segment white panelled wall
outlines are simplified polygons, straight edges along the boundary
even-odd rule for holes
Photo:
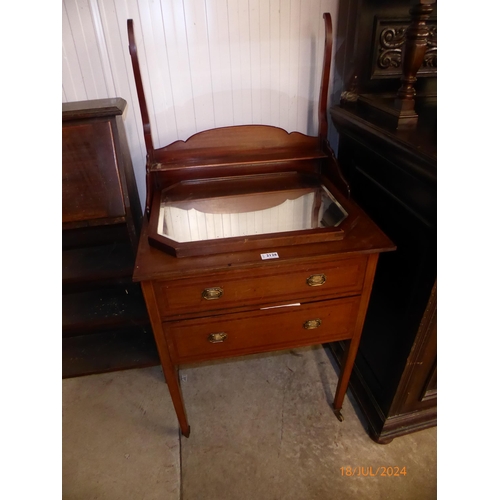
[[[248,124],[267,124],[311,135],[317,134],[318,123],[317,112],[324,43],[324,11],[332,15],[335,42],[338,0],[63,0],[62,25],[63,43],[62,102],[118,97],[124,98],[128,104],[124,116],[125,126],[141,201],[144,207],[145,189],[145,149],[139,108],[128,47],[127,19],[133,19],[138,53],[152,128],[154,147],[159,148],[177,140],[185,140],[195,133],[214,127]]]

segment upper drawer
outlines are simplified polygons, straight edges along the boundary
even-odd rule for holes
[[[209,312],[236,307],[282,304],[288,301],[296,302],[307,301],[353,294],[362,291],[367,256],[358,256],[353,258],[326,262],[295,265],[266,266],[260,269],[241,270],[199,278],[155,282],[155,287],[160,313],[163,318],[187,313],[191,316],[202,316]]]

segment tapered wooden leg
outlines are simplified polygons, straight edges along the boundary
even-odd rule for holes
[[[333,404],[334,413],[338,420],[342,422],[344,418],[341,412],[343,402],[347,389],[349,378],[346,373],[346,366],[348,358],[349,349],[351,345],[351,341],[349,340],[345,342],[347,344],[342,357],[341,364],[341,371],[339,376],[339,380],[336,391]]]
[[[343,355],[339,380],[336,391],[333,404],[334,413],[340,422],[344,420],[341,411],[344,399],[346,393],[353,368],[360,341],[366,313],[368,306],[370,296],[378,258],[378,254],[374,254],[369,256],[366,270],[364,283],[358,315],[354,330],[353,335],[346,348]]]
[[[177,368],[172,362],[166,341],[164,336],[161,318],[159,314],[155,295],[152,283],[149,280],[141,283],[142,289],[157,347],[165,378],[167,384],[182,433],[185,437],[189,437],[190,432],[179,382],[177,372]]]
[[[336,391],[333,404],[334,412],[339,421],[343,421],[344,419],[341,413],[343,402],[348,386],[359,344],[359,337],[356,343],[354,339],[350,341],[348,346],[344,352],[339,380]]]

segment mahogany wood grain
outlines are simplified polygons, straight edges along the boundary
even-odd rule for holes
[[[255,308],[255,305],[275,305],[280,303],[310,301],[359,294],[363,286],[367,256],[359,256],[348,259],[313,261],[299,265],[295,264],[276,265],[253,270],[250,276],[246,270],[234,269],[188,280],[181,278],[169,281],[155,281],[154,285],[161,317],[167,318],[179,315],[189,316],[220,312],[237,307],[242,308]],[[202,292],[209,287],[217,287],[223,290],[222,296],[217,299],[207,300],[202,297]],[[326,280],[323,285],[313,286],[307,285],[307,278],[317,274],[325,275]]]
[[[360,298],[360,302],[356,321],[345,357],[342,363],[339,379],[333,404],[333,408],[337,411],[341,409],[357,353],[361,336],[374,278],[379,255],[373,254],[369,256],[366,272],[364,287]]]
[[[186,413],[179,383],[177,370],[172,361],[170,352],[163,334],[161,319],[159,315],[153,285],[151,282],[146,281],[141,283],[142,289],[144,296],[157,346],[166,382],[169,388],[170,393],[182,433],[185,437],[189,437],[190,429],[187,420]]]
[[[265,160],[267,156],[276,156],[283,160],[287,158],[302,157],[306,154],[310,157],[326,157],[321,149],[319,139],[315,136],[308,136],[298,132],[288,132],[280,127],[254,124],[247,125],[224,127],[203,131],[193,135],[185,141],[176,141],[167,146],[155,150],[155,162],[167,164],[185,160],[190,163],[200,161],[213,163],[212,158],[234,158],[238,164],[247,157],[249,151],[254,152],[258,160]]]
[[[239,176],[260,175],[269,175],[286,174],[292,171],[312,175],[319,175],[324,161],[306,154],[304,158],[296,158],[292,159],[276,154],[266,156],[265,161],[259,161],[258,154],[254,157],[251,153],[238,162],[236,158],[218,158],[204,164],[200,162],[191,165],[187,163],[163,164],[157,164],[151,169],[151,173],[155,180],[155,190],[160,190],[167,186],[188,180],[202,180],[218,178],[227,178]]]
[[[154,152],[154,162],[148,163],[148,174],[151,178],[147,189],[156,190],[160,187],[184,180],[267,174],[275,174],[279,172],[302,171],[318,174],[321,169],[321,164],[328,156],[320,145],[318,137],[305,135],[298,132],[289,133],[277,127],[258,125],[245,125],[214,129],[196,134],[185,141],[177,141]],[[154,196],[154,192],[149,192],[147,197],[149,210],[148,214],[153,213],[152,205]]]
[[[352,338],[350,350],[343,364],[335,399],[335,410],[341,409],[358,345],[380,248],[365,251],[370,232],[361,231],[368,238],[361,241],[361,249],[353,252],[341,252],[342,242],[314,244],[280,249],[280,258],[274,261],[262,261],[258,252],[242,252],[214,256],[179,259],[151,248],[147,241],[147,221],[141,236],[136,265],[136,272],[144,263],[151,264],[153,255],[159,274],[142,284],[163,366],[183,433],[188,425],[177,380],[175,366],[181,362],[195,361],[295,347]],[[303,292],[299,290],[309,275],[326,271],[327,279],[325,284]],[[208,335],[219,332],[226,327],[230,328],[231,340],[222,347],[214,347],[207,340]],[[208,309],[202,310],[202,291],[208,287],[220,287],[225,292],[221,299],[206,301]],[[329,328],[307,331],[297,325],[319,316]],[[295,312],[293,307],[276,310],[261,311],[261,307],[297,303],[304,304]],[[362,227],[367,218],[361,212],[356,227]],[[377,240],[392,249],[390,242],[385,236]],[[308,311],[307,318],[300,316]]]
[[[136,45],[132,19],[127,19],[127,28],[129,43],[129,51],[131,56],[134,76],[138,96],[144,135],[147,153],[150,158],[152,158],[154,150],[152,139],[150,122],[141,75],[139,62],[137,54],[137,47]]]
[[[297,193],[297,197],[318,187],[317,176],[287,170],[286,172],[261,175],[245,175],[218,177],[214,179],[198,179],[187,180],[169,186],[162,191],[168,195],[169,202],[178,201],[191,205],[206,199],[221,197],[225,199],[232,199],[238,196],[253,194],[257,200],[271,193],[285,193],[288,198],[294,189]],[[235,205],[231,210],[240,210]]]
[[[279,308],[253,311],[199,319],[175,321],[164,323],[164,331],[169,343],[174,363],[182,363],[228,357],[260,352],[265,352],[333,341],[349,338],[357,317],[360,298],[358,296],[349,298],[317,302]],[[211,343],[208,339],[209,334],[223,332],[228,336],[225,340],[219,343]],[[303,327],[307,321],[320,319],[321,323],[318,327],[311,329]]]
[[[112,133],[112,124],[107,118],[101,121],[90,123],[81,123],[77,122],[62,129],[62,139],[63,153],[62,170],[64,187],[62,204],[63,208],[62,222],[88,221],[92,219],[111,218],[125,216],[125,207],[119,178]]]
[[[332,24],[331,15],[328,13],[324,13],[323,17],[325,21],[325,34],[324,53],[319,102],[318,108],[319,120],[319,137],[322,144],[327,142],[328,125],[327,116],[327,107],[329,84],[329,78],[331,66],[333,38],[332,31]]]
[[[146,214],[150,214],[151,198],[153,191],[153,180],[150,175],[151,163],[154,162],[154,147],[152,139],[150,121],[145,96],[138,57],[132,18],[127,20],[127,28],[129,44],[129,51],[131,58],[135,83],[138,96],[146,148]]]

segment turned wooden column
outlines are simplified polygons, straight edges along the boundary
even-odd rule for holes
[[[411,22],[406,31],[406,40],[402,57],[402,69],[401,86],[398,91],[395,106],[402,111],[409,111],[414,109],[415,105],[415,92],[414,85],[417,80],[416,75],[423,62],[427,46],[427,39],[429,35],[429,30],[426,23],[432,13],[435,0],[420,0],[418,4],[410,9]]]

